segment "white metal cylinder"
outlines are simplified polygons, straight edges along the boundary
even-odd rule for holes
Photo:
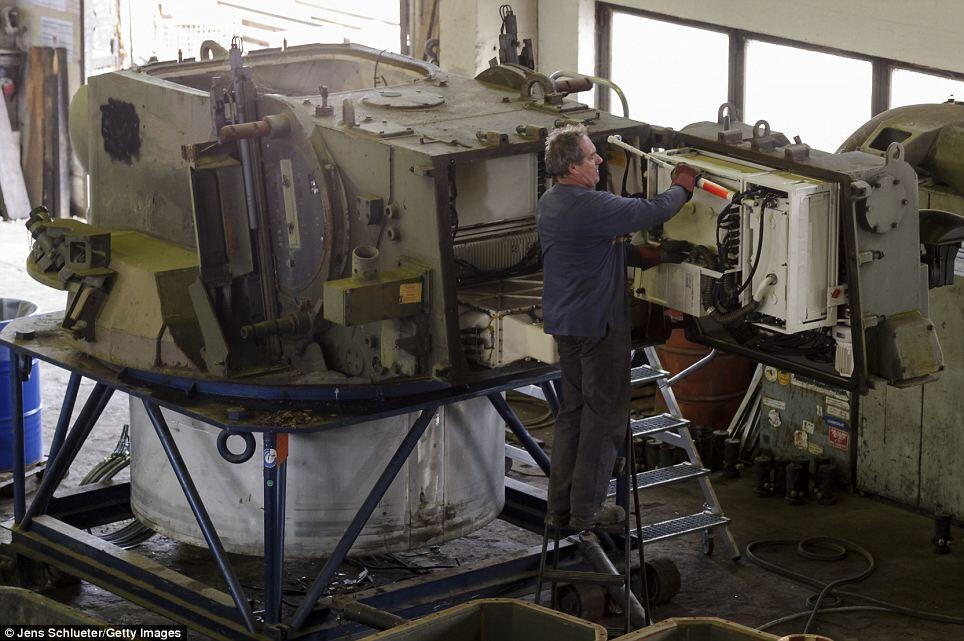
[[[484,397],[438,409],[438,413],[372,515],[351,551],[353,555],[409,550],[453,539],[481,528],[500,513],[504,500],[504,423]],[[285,539],[286,558],[320,557],[331,552],[418,415],[410,414],[312,434],[290,435],[287,468]],[[228,464],[216,451],[217,428],[166,410],[164,416],[226,550],[232,553],[263,555],[263,516],[262,437],[257,435],[256,454],[244,464]],[[204,540],[141,402],[131,398],[131,507],[138,519],[159,533],[184,543],[205,546]],[[236,436],[227,441],[231,451],[241,451]]]

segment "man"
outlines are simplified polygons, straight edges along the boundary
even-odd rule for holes
[[[568,126],[551,131],[546,143],[545,162],[547,172],[556,183],[538,200],[537,221],[544,266],[543,314],[545,331],[555,336],[559,351],[562,377],[562,405],[556,420],[548,497],[549,523],[584,529],[621,522],[626,516],[621,507],[604,503],[618,448],[626,434],[630,396],[630,335],[626,275],[626,247],[622,236],[661,224],[671,218],[691,196],[697,177],[694,168],[680,164],[673,174],[673,185],[654,199],[624,198],[596,189],[601,159],[583,126]]]

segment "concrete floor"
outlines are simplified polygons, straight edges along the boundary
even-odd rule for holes
[[[750,479],[725,480],[713,477],[722,503],[733,520],[733,531],[741,547],[753,540],[836,536],[861,544],[876,557],[876,570],[867,580],[848,589],[910,607],[964,617],[964,549],[941,556],[931,552],[931,519],[869,497],[847,494],[834,506],[789,506],[781,500],[756,498]],[[702,555],[698,538],[691,536],[647,546],[647,557],[667,556],[677,563],[684,581],[680,593],[669,603],[655,608],[656,619],[674,616],[720,616],[752,627],[805,608],[805,599],[815,591],[767,573],[744,560],[736,564],[725,557],[719,544],[713,557]],[[964,638],[964,627],[929,622],[882,613],[822,614],[815,629],[837,641],[943,640]],[[498,520],[474,534],[433,549],[417,551],[403,557],[406,562],[420,566],[462,564],[536,546],[540,538]],[[28,248],[28,235],[20,223],[0,223],[0,279],[4,284],[2,296],[30,299],[44,312],[63,308],[65,295],[36,284],[26,275],[23,264]],[[162,623],[164,618],[127,603],[91,584],[79,583],[47,594],[114,623]],[[113,447],[122,425],[128,420],[127,398],[120,394],[112,400],[64,484],[70,488]],[[207,552],[156,536],[138,549],[140,553],[222,588]],[[702,503],[693,484],[650,491],[642,499],[647,514],[654,520],[697,511]],[[853,558],[831,564],[802,561],[789,551],[778,550],[765,556],[828,581],[861,570],[864,561]],[[46,365],[42,366],[45,444],[49,442],[68,375],[64,371]],[[294,603],[319,569],[318,562],[286,566],[286,585]],[[251,597],[259,597],[260,560],[235,556],[234,562]],[[412,576],[406,571],[374,571],[380,580]],[[781,635],[801,630],[802,620],[770,630]],[[0,503],[0,517],[11,518],[9,498]],[[342,578],[351,579],[361,568],[346,564]],[[92,386],[84,384],[78,409]],[[538,477],[519,477],[539,483]]]

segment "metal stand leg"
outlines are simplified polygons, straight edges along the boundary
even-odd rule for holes
[[[494,393],[487,396],[494,407],[526,450],[532,457],[546,476],[550,475],[550,462],[546,454],[530,435],[514,412],[500,393]]]
[[[16,523],[21,523],[26,515],[25,444],[23,410],[23,399],[21,355],[14,351],[10,351],[11,375],[11,396],[13,400],[12,415],[12,445],[14,484],[14,518]]]
[[[265,620],[267,624],[280,622],[283,588],[285,494],[287,449],[288,433],[265,432],[263,436],[264,445],[263,456],[264,494],[264,546]]]
[[[82,377],[76,373],[71,373],[62,405],[57,425],[50,446],[48,459],[54,459],[61,448],[65,439],[74,408]]]
[[[256,625],[252,611],[239,581],[234,573],[220,539],[206,510],[159,407],[144,399],[144,406],[197,522],[222,574],[244,624],[249,632],[254,632]]]
[[[540,384],[540,388],[541,388],[546,401],[549,406],[553,416],[557,416],[560,408],[559,400],[555,392],[555,389],[549,381],[547,381]]]
[[[329,583],[376,507],[415,447],[436,413],[438,406],[423,411],[399,446],[357,513],[316,579],[310,588],[291,621],[291,629],[294,633],[303,626],[314,606]]]
[[[115,390],[99,382],[91,392],[72,429],[66,438],[55,459],[48,466],[38,491],[19,524],[21,529],[25,530],[29,528],[31,520],[37,515],[45,511],[50,499],[66,474],[70,465],[73,461]]]

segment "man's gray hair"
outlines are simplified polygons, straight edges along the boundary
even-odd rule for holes
[[[588,134],[585,125],[567,125],[551,131],[547,137],[545,149],[545,162],[546,172],[550,177],[559,178],[568,175],[572,164],[578,164],[585,159],[580,146],[580,139]]]

